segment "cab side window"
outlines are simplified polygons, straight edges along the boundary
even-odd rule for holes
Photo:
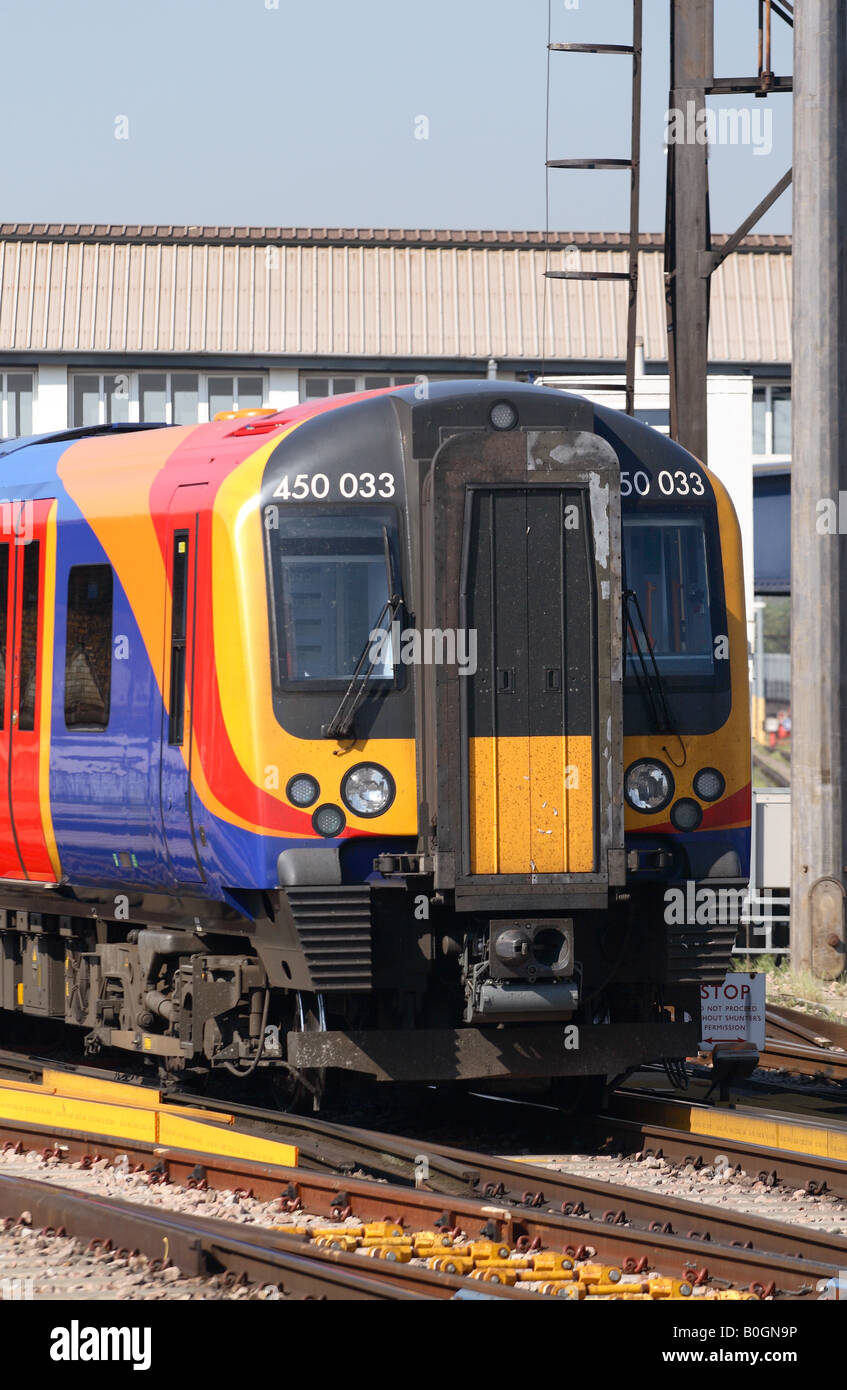
[[[112,656],[113,573],[111,565],[77,565],[71,568],[68,582],[67,631],[65,665],[65,723],[67,728],[104,730],[109,722]]]

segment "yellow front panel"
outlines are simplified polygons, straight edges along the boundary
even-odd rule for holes
[[[469,740],[469,802],[471,874],[509,874],[592,873],[594,866],[593,778],[591,737],[585,736],[559,737],[521,737],[475,738]]]

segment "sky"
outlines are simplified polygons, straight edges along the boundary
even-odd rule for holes
[[[0,0],[5,59],[0,101],[4,134],[0,221],[545,229],[548,3],[554,42],[629,42],[632,11],[628,0],[352,0]],[[552,158],[629,155],[630,65],[627,58],[553,54],[550,65],[549,151]],[[731,232],[791,164],[791,97],[782,94],[763,102],[732,96],[722,103],[755,112],[760,147],[717,145],[711,152],[712,230]],[[646,0],[641,231],[661,231],[664,221],[668,71],[668,0]],[[549,226],[555,230],[623,230],[628,222],[628,176],[622,173],[550,171]],[[754,74],[757,60],[756,0],[716,0],[716,72],[721,75]],[[791,71],[791,32],[774,18],[776,72]],[[772,210],[757,230],[790,231],[790,192]]]

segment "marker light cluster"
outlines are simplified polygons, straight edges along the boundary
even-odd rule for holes
[[[693,788],[696,795],[702,800],[708,802],[717,801],[724,793],[726,785],[723,775],[714,768],[704,768],[697,773],[693,782]]]
[[[286,788],[286,795],[293,805],[306,808],[318,800],[320,790],[317,781],[311,776],[307,774],[297,774],[290,779]]]
[[[702,810],[696,801],[690,798],[683,798],[676,802],[669,813],[671,822],[677,830],[688,832],[695,830],[702,820]]]
[[[489,420],[493,429],[500,431],[507,431],[516,427],[518,420],[518,412],[512,403],[504,400],[493,405],[489,413]]]
[[[336,838],[345,827],[346,821],[343,811],[338,807],[331,804],[326,804],[319,807],[315,812],[312,818],[312,824],[317,833],[326,838]]]

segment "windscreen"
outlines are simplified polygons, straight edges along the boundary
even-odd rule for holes
[[[276,681],[280,687],[313,683],[340,686],[349,682],[389,599],[389,570],[385,550],[396,556],[396,521],[391,508],[356,508],[338,511],[299,508],[281,509],[277,525],[266,530],[269,563],[271,620]],[[374,647],[379,652],[370,679],[393,681],[394,672],[390,639]]]
[[[695,513],[684,516],[657,513],[625,518],[623,524],[626,587],[637,594],[650,647],[664,677],[710,677],[714,670],[714,651],[706,529],[703,517]],[[635,674],[640,664],[635,638],[646,658],[644,633],[632,613],[626,642],[627,674]]]

